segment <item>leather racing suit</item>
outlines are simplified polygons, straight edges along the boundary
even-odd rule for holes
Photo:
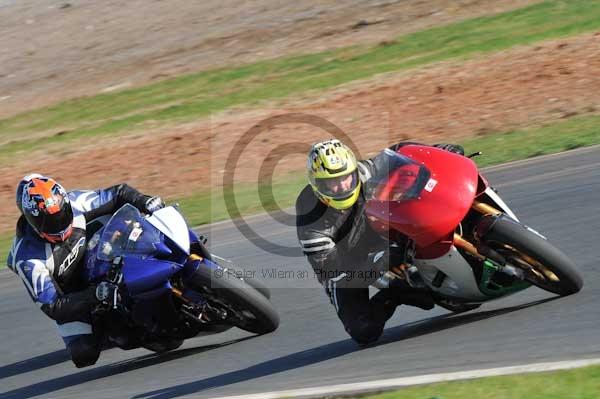
[[[104,189],[93,191],[72,191],[68,193],[73,211],[73,231],[70,237],[63,242],[52,244],[42,239],[29,225],[22,215],[17,223],[16,234],[7,261],[8,267],[21,277],[28,292],[32,299],[48,317],[56,321],[59,332],[76,367],[84,367],[95,363],[100,353],[100,345],[90,323],[90,311],[98,303],[95,293],[95,287],[88,287],[82,275],[83,260],[88,238],[102,225],[90,229],[87,224],[100,216],[112,214],[127,202],[141,211],[146,211],[146,202],[150,197],[142,194],[124,183]]]
[[[406,304],[427,309],[433,308],[434,302],[427,291],[413,288],[403,280],[395,279],[395,286],[381,290],[370,299],[368,286],[378,278],[381,272],[392,266],[400,265],[404,261],[405,242],[390,242],[371,229],[364,212],[365,200],[362,190],[356,203],[350,209],[340,210],[327,206],[316,197],[311,186],[307,184],[296,200],[297,233],[302,249],[318,278],[323,285],[346,331],[357,342],[364,345],[374,342],[381,336],[385,323],[392,316],[398,304]],[[358,162],[359,177],[363,183],[377,172],[381,158],[376,157]],[[434,145],[453,152],[464,153],[462,147],[444,144]],[[404,142],[388,147],[396,152],[401,146],[415,143]]]

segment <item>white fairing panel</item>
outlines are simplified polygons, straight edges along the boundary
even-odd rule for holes
[[[475,302],[489,299],[480,291],[474,275],[472,269],[455,247],[452,247],[448,253],[441,257],[434,259],[415,259],[415,263],[424,281],[431,289],[440,293],[451,297],[467,299]],[[440,287],[434,287],[433,282],[438,270],[443,272],[446,276]]]
[[[520,221],[507,205],[494,190],[489,187],[488,187],[485,192],[492,201],[496,203],[500,208],[500,210],[504,211],[506,214],[516,221]]]
[[[188,227],[183,217],[175,207],[169,206],[154,212],[151,216],[147,218],[147,221],[176,243],[186,254],[190,254],[190,241]]]

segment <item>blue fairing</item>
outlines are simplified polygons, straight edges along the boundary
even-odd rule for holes
[[[184,267],[187,257],[171,240],[166,237],[155,227],[146,221],[136,208],[130,205],[125,205],[112,217],[105,227],[96,233],[89,241],[85,259],[85,276],[90,283],[96,283],[104,279],[115,262],[121,265],[120,269],[123,275],[123,284],[132,298],[136,297],[142,299],[156,295],[170,288],[170,278]]]
[[[123,265],[122,269],[123,275],[123,282],[132,296],[154,289],[169,280],[171,276],[180,270],[182,266],[173,262],[148,258],[149,259],[141,259],[134,257],[125,256],[123,260]]]
[[[185,280],[186,279],[195,273],[198,268],[203,267],[213,269],[221,267],[214,262],[208,259],[203,258],[201,262],[190,262],[186,263],[183,267],[183,272],[182,274]]]

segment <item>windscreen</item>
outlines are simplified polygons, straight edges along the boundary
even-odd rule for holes
[[[101,260],[110,261],[118,256],[129,255],[136,255],[141,256],[153,254],[160,240],[160,231],[145,220],[137,209],[129,204],[127,204],[122,207],[114,214],[105,227],[99,242],[97,249],[97,258]]]
[[[388,149],[386,149],[375,158],[376,173],[365,182],[365,196],[367,200],[388,201],[392,201],[396,202],[418,198],[421,192],[427,183],[430,177],[430,172],[424,165],[420,164],[408,157]]]

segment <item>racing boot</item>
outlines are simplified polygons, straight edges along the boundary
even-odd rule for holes
[[[434,299],[432,297],[430,291],[425,288],[416,288],[410,285],[406,280],[399,278],[391,280],[389,286],[390,293],[398,305],[402,304],[417,307],[426,310],[431,310],[435,305]]]

